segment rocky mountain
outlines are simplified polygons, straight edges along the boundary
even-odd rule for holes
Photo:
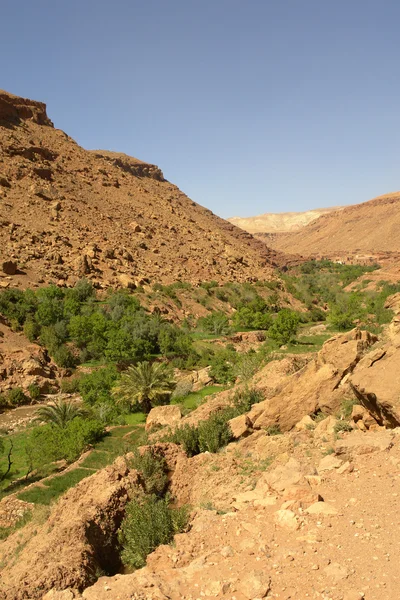
[[[254,217],[233,217],[229,219],[229,222],[241,228],[250,233],[278,233],[296,231],[301,229],[321,216],[337,210],[341,210],[342,207],[329,207],[300,212],[265,213]]]
[[[218,281],[268,279],[281,257],[252,236],[192,201],[174,185],[167,181],[159,168],[124,154],[101,150],[88,152],[62,131],[55,128],[48,117],[44,103],[22,98],[0,91],[0,286],[29,285],[52,282],[71,285],[84,275],[99,287],[118,286],[132,287],[147,282],[169,283],[178,280],[196,282],[214,279]]]
[[[370,255],[379,257],[379,253],[400,253],[400,192],[395,192],[378,197],[367,202],[346,207],[321,216],[297,232],[268,236],[268,243],[283,251],[299,253],[303,255]]]

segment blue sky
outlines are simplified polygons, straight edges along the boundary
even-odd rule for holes
[[[380,194],[399,189],[400,73],[400,3],[394,0],[156,0],[85,0],[17,2],[2,0],[0,48],[1,54],[0,87],[13,93],[46,102],[53,122],[86,148],[101,148],[120,151],[159,165],[167,179],[176,184],[193,199],[223,217],[298,210],[362,202]]]

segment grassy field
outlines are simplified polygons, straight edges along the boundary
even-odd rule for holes
[[[44,488],[41,484],[29,491],[20,491],[18,497],[29,502],[47,504],[52,498],[56,498],[67,489],[76,484],[75,477],[79,480],[106,466],[114,461],[116,457],[132,450],[139,445],[145,442],[146,438],[143,425],[141,425],[145,420],[145,416],[142,412],[130,415],[132,424],[116,427],[110,430],[103,439],[94,446],[94,450],[80,463],[79,467],[63,475],[56,475],[52,481],[56,483],[43,482]],[[39,474],[25,479],[29,466],[25,451],[25,445],[27,437],[27,430],[10,435],[6,442],[6,446],[12,441],[13,445],[12,466],[9,477],[3,482],[0,491],[0,498],[23,489],[29,484],[34,483],[55,472],[55,466],[50,466]],[[0,466],[3,471],[7,466],[4,454]]]
[[[213,385],[215,386],[208,386],[197,392],[190,393],[182,399],[178,398],[170,403],[180,405],[184,412],[196,409],[202,404],[204,399],[208,396],[222,391],[227,388],[220,386]]]

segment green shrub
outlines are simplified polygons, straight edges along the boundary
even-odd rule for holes
[[[92,406],[98,402],[113,402],[111,395],[111,390],[119,376],[117,369],[113,364],[106,367],[97,369],[92,372],[92,373],[84,375],[79,379],[79,390],[85,403],[86,404]]]
[[[281,433],[281,432],[279,424],[275,424],[266,428],[265,432],[266,430],[267,435],[272,436],[280,435]]]
[[[344,432],[349,432],[353,430],[353,429],[350,423],[346,421],[342,420],[344,421],[338,421],[334,426],[334,431],[335,433]]]
[[[189,516],[188,506],[177,509],[169,508],[169,497],[160,499],[153,495],[133,499],[127,506],[126,514],[119,531],[119,541],[122,547],[121,558],[126,567],[137,569],[146,565],[146,557],[160,545],[169,543],[173,538],[174,534],[184,530],[187,524]]]
[[[221,448],[227,445],[232,440],[232,433],[228,424],[227,423],[227,415],[224,410],[220,412],[212,414],[207,420],[199,423],[198,432],[199,448],[200,452],[207,452],[215,453]]]
[[[79,392],[80,386],[80,380],[78,377],[70,378],[60,380],[61,381],[60,388],[61,392],[69,394],[71,394]]]
[[[41,392],[39,386],[38,386],[35,384],[30,384],[28,387],[29,395],[30,393],[30,398],[33,400],[37,400],[40,398]]]
[[[227,350],[216,352],[211,358],[209,362],[211,367],[210,371],[210,375],[217,383],[224,384],[232,383],[236,380],[235,368],[235,364],[237,357],[234,351]]]
[[[130,466],[141,473],[144,479],[145,485],[145,490],[147,494],[152,494],[161,497],[165,494],[168,484],[168,478],[167,474],[168,468],[165,458],[157,454],[155,448],[151,446],[142,454],[136,449],[134,456],[130,461]]]
[[[12,389],[8,392],[6,397],[8,405],[13,406],[19,406],[24,404],[28,402],[30,398],[28,398],[20,387],[17,387]]]
[[[233,406],[238,416],[246,413],[250,411],[252,406],[264,400],[263,392],[254,388],[243,388],[236,391],[233,400]]]
[[[76,366],[77,362],[76,358],[71,351],[66,345],[61,345],[53,354],[53,358],[58,367],[65,368],[72,368]]]
[[[176,429],[171,435],[170,435],[165,438],[165,441],[169,441],[178,444],[182,445],[183,448],[188,456],[191,457],[196,455],[200,453],[199,442],[199,438],[197,426],[186,424]]]
[[[37,340],[40,334],[41,330],[41,328],[32,318],[28,318],[25,322],[23,328],[24,335],[27,337],[30,342],[33,342]]]

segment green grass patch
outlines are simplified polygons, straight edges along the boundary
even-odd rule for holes
[[[81,467],[99,470],[109,465],[114,459],[113,455],[108,452],[95,450],[88,455],[80,464]]]
[[[36,504],[41,504],[48,505],[62,494],[85,478],[96,472],[94,470],[78,468],[62,475],[61,475],[43,483],[45,487],[40,486],[36,486],[19,494],[18,498],[24,501]]]
[[[182,399],[183,398],[177,398],[170,403],[180,405],[184,409],[189,410],[193,410],[197,408],[201,405],[204,399],[208,396],[222,391],[227,388],[219,386],[208,386],[197,392],[190,393]]]
[[[126,425],[131,425],[129,426],[135,425],[142,424],[146,422],[147,415],[145,413],[141,412],[136,412],[138,413],[130,413],[126,415],[124,415],[124,418]]]

